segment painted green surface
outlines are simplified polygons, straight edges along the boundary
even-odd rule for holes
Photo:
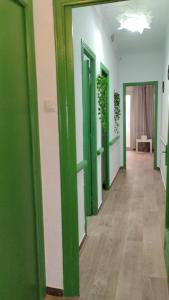
[[[1,269],[0,292],[0,299],[29,300],[40,300],[44,299],[45,293],[45,282],[44,259],[42,211],[41,183],[40,170],[39,144],[37,110],[36,87],[33,33],[32,14],[32,1],[18,1],[0,0],[0,25],[3,30],[1,34],[0,51],[0,63],[1,67],[0,78],[0,133],[1,137],[0,158],[1,171],[0,176],[0,196],[1,200],[0,205],[0,263]]]
[[[55,31],[56,47],[56,61],[58,106],[59,122],[60,157],[61,185],[62,211],[62,223],[63,245],[63,261],[64,283],[64,292],[65,296],[79,296],[79,255],[78,232],[77,186],[76,161],[75,109],[74,84],[73,48],[72,31],[72,8],[88,5],[117,2],[119,1],[99,0],[53,0],[54,8]]]
[[[118,139],[119,141],[120,135],[119,135],[114,138],[109,142],[109,146],[110,146],[114,145],[117,141]]]
[[[167,143],[168,143],[166,147],[166,164],[167,168],[166,172],[167,170],[166,185],[166,211],[165,226],[166,230],[169,231],[169,153],[168,149],[169,141],[169,122],[168,124],[168,138]]]
[[[123,84],[123,168],[126,168],[126,86],[127,85]]]
[[[164,253],[166,268],[168,279],[168,284],[169,282],[169,156],[168,145],[166,147],[166,164],[167,170],[166,187],[166,203],[165,220],[165,230],[164,247]],[[168,130],[168,142],[169,144],[169,129]],[[168,128],[169,128],[169,124],[168,123]]]
[[[104,148],[102,146],[101,148],[97,150],[97,154],[98,156],[102,154],[103,152],[104,154]]]
[[[102,62],[100,65],[101,75],[105,76],[107,80],[107,91],[106,108],[106,130],[104,134],[104,145],[102,145],[104,148],[104,166],[105,170],[104,187],[106,190],[109,190],[110,184],[110,164],[109,139],[109,92],[110,94],[109,87],[109,71]],[[103,135],[103,132],[102,133]]]
[[[158,141],[158,82],[156,82],[154,83],[155,89],[155,97],[154,114],[154,168],[157,168],[157,157]]]
[[[96,117],[96,59],[95,55],[91,50],[86,44],[82,42],[82,78],[83,100],[83,150],[84,160],[88,161],[87,167],[85,170],[84,182],[85,196],[85,206],[86,216],[96,215],[98,211],[98,197],[97,192],[98,194],[97,181],[97,140]]]
[[[84,184],[85,204],[85,215],[87,216],[91,216],[92,214],[92,163],[91,150],[92,152],[91,145],[91,109],[90,102],[91,104],[90,89],[90,80],[89,61],[84,61],[82,62],[83,66],[83,74],[82,78],[83,92],[83,125],[84,137],[83,141],[84,149],[84,159],[87,160],[88,165],[85,171],[84,176]]]
[[[154,167],[156,170],[157,166],[157,144],[158,118],[158,81],[150,81],[146,82],[142,82],[124,83],[123,86],[123,167],[126,168],[126,91],[128,86],[140,86],[151,85],[155,87],[154,109]]]
[[[29,93],[29,109],[31,114],[30,123],[31,129],[32,147],[33,169],[33,174],[34,194],[35,202],[36,230],[37,252],[38,274],[38,281],[40,300],[44,300],[44,295],[46,295],[45,261],[44,240],[44,232],[43,215],[42,192],[41,174],[40,155],[40,150],[39,127],[38,113],[37,90],[36,72],[35,53],[34,31],[33,20],[33,7],[32,0],[24,1],[30,4],[26,6],[25,15],[26,20],[25,24],[27,44],[27,65],[28,71]]]
[[[63,254],[63,262],[64,296],[79,296],[79,248],[78,225],[78,213],[77,190],[76,150],[75,119],[74,83],[73,57],[72,38],[72,21],[71,8],[67,7],[66,10],[62,2],[57,0],[54,3],[55,28],[56,38],[56,52],[57,74],[58,107],[59,119],[59,126],[60,158],[61,182],[62,215]]]
[[[164,255],[166,267],[167,274],[168,280],[168,284],[169,282],[169,229],[165,229],[165,233],[164,244]]]
[[[81,171],[82,170],[83,170],[87,167],[88,163],[86,160],[84,160],[80,162],[77,164],[77,173]]]
[[[166,267],[168,279],[168,284],[169,282],[169,152],[168,148],[169,142],[169,121],[168,124],[168,131],[167,146],[163,140],[163,143],[166,148],[165,159],[167,176],[166,179],[166,201],[165,218],[165,233],[164,250],[164,254]]]

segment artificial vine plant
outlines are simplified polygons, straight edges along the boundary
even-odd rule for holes
[[[99,105],[98,109],[99,119],[101,120],[101,124],[103,129],[106,130],[106,103],[107,85],[107,79],[106,77],[102,75],[98,75],[97,80],[97,87],[98,105]]]
[[[121,113],[120,106],[120,94],[116,92],[114,94],[114,119],[115,123],[114,130],[116,134],[119,134],[119,122]]]

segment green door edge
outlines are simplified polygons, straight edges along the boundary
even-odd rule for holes
[[[41,174],[40,153],[39,125],[38,114],[37,89],[36,69],[35,56],[34,26],[33,25],[33,9],[32,0],[26,1],[18,0],[18,2],[25,7],[26,24],[25,25],[27,42],[26,40],[27,47],[28,75],[30,107],[30,113],[31,117],[30,119],[32,140],[32,144],[31,146],[32,150],[33,164],[33,183],[34,187],[35,207],[36,236],[37,256],[38,284],[39,286],[39,299],[44,300],[46,293],[45,263],[44,244],[44,234],[43,217],[42,194]]]
[[[107,91],[106,111],[106,125],[107,123],[106,138],[105,149],[104,149],[106,156],[105,154],[106,162],[106,176],[105,189],[108,190],[110,189],[110,159],[109,136],[109,102],[109,95],[110,91],[109,90],[110,84],[109,71],[107,67],[101,62],[100,65],[100,70],[102,75],[103,71],[106,75],[108,80]]]
[[[59,121],[60,170],[61,178],[61,195],[62,217],[63,263],[63,271],[64,295],[69,297],[74,296],[79,296],[80,292],[79,267],[79,251],[78,228],[78,212],[77,189],[76,158],[76,138],[75,115],[74,77],[73,52],[72,23],[72,8],[79,7],[83,7],[89,5],[104,4],[106,3],[121,2],[121,0],[53,0],[55,37],[56,64],[57,84],[57,98]]]
[[[97,126],[96,113],[97,115],[96,108],[96,56],[95,54],[86,43],[81,40],[81,55],[82,77],[82,84],[83,82],[83,69],[84,55],[85,55],[89,58],[91,62],[92,87],[91,96],[92,94],[91,104],[92,116],[91,120],[92,132],[92,145],[91,143],[92,151],[92,159],[91,157],[92,163],[91,165],[92,171],[92,215],[96,215],[98,212],[98,191],[97,170]],[[88,139],[85,129],[85,125],[87,121],[87,117],[85,113],[86,109],[85,110],[86,104],[84,100],[83,101],[83,141],[87,141]],[[83,149],[84,161],[86,158],[86,150],[85,143],[83,143]],[[85,183],[85,195],[88,195],[88,187]],[[87,226],[84,227],[87,229]],[[84,175],[85,177],[85,172]]]
[[[129,86],[136,86],[153,85],[155,88],[154,108],[154,169],[157,169],[157,151],[158,145],[157,147],[158,141],[157,142],[158,126],[158,81],[149,81],[145,82],[137,82],[123,83],[123,168],[126,168],[126,88]]]
[[[166,195],[165,200],[166,198],[165,211],[165,227],[164,244],[164,254],[166,269],[167,273],[168,285],[169,287],[169,153],[168,149],[169,141],[169,119],[168,121],[168,133],[167,137],[166,154],[165,152],[166,157],[165,161],[167,168],[166,186]]]

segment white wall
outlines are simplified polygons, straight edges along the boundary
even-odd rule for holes
[[[105,33],[100,17],[97,14],[94,8],[90,7],[86,7],[84,8],[78,8],[73,10],[73,29],[74,51],[75,80],[76,115],[76,126],[77,148],[77,163],[83,160],[83,125],[82,102],[82,77],[81,54],[81,39],[87,44],[96,55],[97,60],[96,63],[97,74],[100,74],[100,61],[109,69],[110,73],[110,140],[115,136],[114,129],[113,114],[114,90],[117,91],[118,85],[118,66],[117,68],[118,61],[115,48],[110,39]],[[84,209],[84,184],[83,171],[78,174],[78,192],[79,214],[79,242],[81,242],[85,234],[84,227],[85,216]],[[119,151],[119,145],[117,141],[117,145],[113,145],[110,149],[110,183],[112,182],[120,166]],[[99,207],[102,202],[101,170],[101,157],[98,157],[98,199]],[[101,148],[101,127],[99,119],[97,121],[97,149]]]
[[[58,119],[56,103],[57,99],[56,88],[56,79],[54,33],[53,17],[52,0],[33,0],[34,10],[34,19],[35,35],[36,57],[37,73],[38,95],[39,116],[40,136],[41,162],[43,198],[44,222],[45,246],[46,272],[46,284],[50,287],[63,288],[63,274],[62,251],[62,240],[61,217],[61,206],[60,183],[59,149],[58,124]],[[54,107],[54,112],[46,112],[45,105],[49,102],[50,106]]]
[[[161,101],[162,95],[162,87],[161,89],[162,80],[163,52],[143,52],[135,54],[122,56],[120,59],[119,72],[120,82],[121,100],[123,96],[123,83],[135,82],[158,81],[159,85],[158,92],[159,90],[158,107],[158,146],[157,161],[157,165],[160,166],[160,145],[161,123],[161,119],[162,99]],[[121,131],[121,164],[123,164],[123,154],[122,156],[123,148],[122,144],[123,138],[123,134]]]

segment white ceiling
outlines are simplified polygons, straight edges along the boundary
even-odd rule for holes
[[[142,51],[151,51],[155,49],[162,49],[164,46],[166,34],[166,29],[168,24],[169,14],[169,0],[131,0],[129,1],[125,1],[109,4],[99,5],[95,7],[98,13],[101,17],[105,25],[108,35],[110,36],[114,33],[116,43],[121,54]],[[139,33],[133,33],[126,30],[118,30],[119,24],[116,18],[119,14],[125,11],[129,7],[132,3],[138,10],[146,9],[151,12],[153,18],[150,31],[146,28],[141,36]]]

